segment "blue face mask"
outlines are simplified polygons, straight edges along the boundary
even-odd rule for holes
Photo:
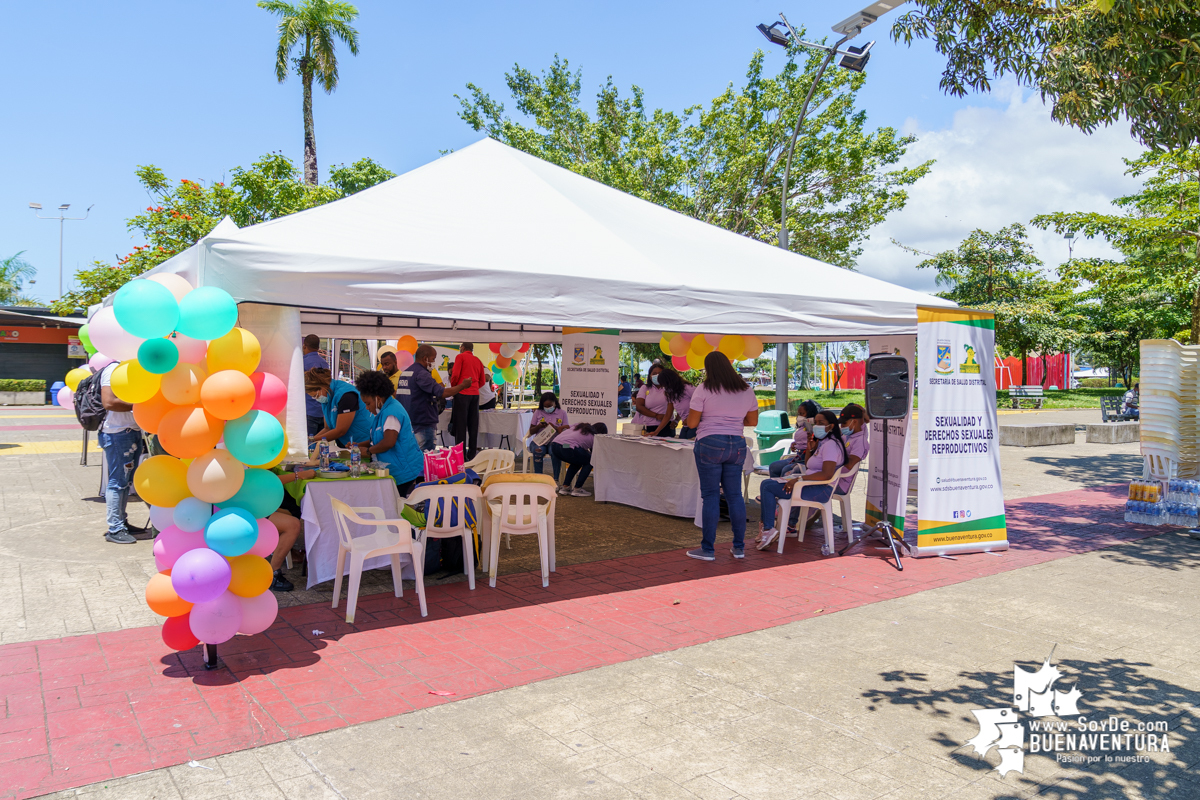
[[[315,398],[319,404],[325,405],[329,402],[330,396],[327,392],[326,394],[321,397]]]
[[[659,384],[659,376],[660,375],[656,374],[650,378],[653,385],[658,386]]]
[[[813,431],[813,436],[819,440],[824,439],[828,434],[828,426],[814,426]]]

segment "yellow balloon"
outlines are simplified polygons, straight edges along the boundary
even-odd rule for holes
[[[696,354],[702,357],[715,349],[707,342],[705,336],[696,336],[692,341],[689,348],[689,359],[691,354]]]
[[[669,354],[671,353],[670,346],[670,342],[673,334],[664,332],[661,337],[659,344],[660,349],[664,352]]]
[[[690,349],[686,356],[687,363],[690,369],[703,369],[705,355]]]
[[[166,455],[157,455],[146,459],[136,470],[133,477],[134,486],[140,499],[154,506],[170,508],[193,494],[188,490],[187,467],[179,459]]]
[[[72,392],[76,391],[80,382],[91,374],[89,370],[81,367],[70,370],[67,374],[64,379],[65,384],[70,388]]]
[[[161,376],[147,371],[135,360],[123,362],[115,368],[111,376],[111,388],[117,397],[127,403],[140,403],[150,400],[159,392],[161,384]]]
[[[182,406],[195,405],[199,403],[201,386],[208,375],[203,367],[197,364],[185,363],[179,363],[172,370],[161,376],[161,390],[164,398],[173,404]]]
[[[743,337],[742,357],[745,359],[753,359],[759,357],[762,353],[764,348],[762,340],[758,337],[753,335],[748,335]]]
[[[255,597],[269,589],[273,579],[273,572],[269,561],[260,556],[246,554],[228,559],[231,569],[231,577],[228,589],[234,594],[245,598]]]
[[[736,335],[728,335],[721,338],[720,342],[717,349],[728,357],[731,361],[738,360],[741,356],[744,350],[744,340],[742,336]]]
[[[221,503],[233,497],[240,489],[244,480],[245,472],[244,465],[225,449],[213,449],[201,456],[195,458],[187,468],[186,475],[187,487],[194,496],[205,502],[212,503]]]
[[[209,374],[225,370],[234,370],[249,375],[257,369],[261,359],[261,347],[256,337],[246,329],[235,327],[227,334],[210,342],[207,351],[207,370]]]

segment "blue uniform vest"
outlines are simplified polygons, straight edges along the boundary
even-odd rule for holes
[[[352,441],[356,443],[368,441],[371,435],[372,417],[360,397],[359,407],[349,430],[337,443],[344,446],[348,442]],[[338,415],[337,410],[337,404],[347,392],[358,394],[354,386],[346,382],[338,380],[331,380],[329,392],[330,396],[328,400],[323,406],[323,410],[326,424],[329,429],[335,429]]]
[[[389,397],[383,404],[374,418],[371,431],[371,442],[376,445],[382,440],[384,433],[384,423],[388,417],[395,417],[400,421],[401,427],[395,445],[389,450],[375,454],[374,458],[387,463],[389,467],[389,473],[398,485],[406,483],[416,478],[422,477],[424,465],[423,454],[417,444],[408,414],[401,403],[393,397]]]

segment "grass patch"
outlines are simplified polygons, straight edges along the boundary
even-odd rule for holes
[[[1122,396],[1126,390],[1119,388],[1102,387],[1104,388],[1084,388],[1046,392],[1043,407],[1047,409],[1087,408],[1100,408],[1102,396]],[[813,400],[822,407],[840,408],[848,403],[865,404],[864,392],[860,390],[839,390],[835,393],[830,391],[808,390],[791,390],[789,394],[789,407],[793,409],[804,400]],[[1011,408],[1011,400],[1006,390],[997,393],[997,408]],[[755,389],[757,396],[773,398],[775,393],[771,390]],[[919,408],[919,396],[914,396],[914,408]],[[1023,407],[1031,407],[1032,401],[1023,401]]]

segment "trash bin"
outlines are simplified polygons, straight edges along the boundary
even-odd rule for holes
[[[793,439],[795,428],[790,426],[790,421],[786,412],[775,410],[760,412],[758,425],[755,430],[759,451],[769,449],[781,441]],[[765,465],[773,462],[779,459],[783,453],[777,451],[760,458],[760,464]]]

